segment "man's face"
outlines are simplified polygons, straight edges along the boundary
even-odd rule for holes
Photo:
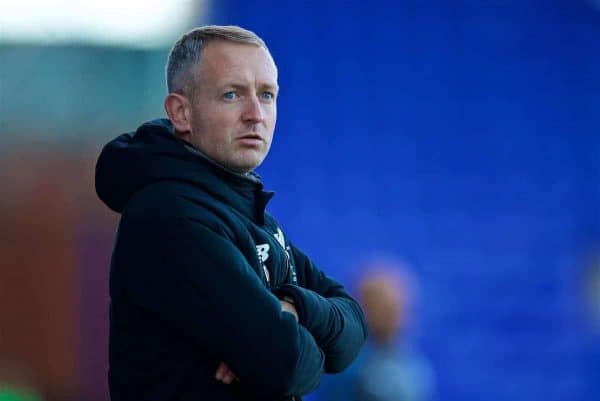
[[[194,73],[196,89],[191,99],[190,133],[189,140],[197,148],[211,158],[225,167],[238,172],[248,172],[261,164],[268,152],[271,144],[276,121],[277,69],[270,54],[263,47],[222,41],[209,42],[203,49],[199,65]]]

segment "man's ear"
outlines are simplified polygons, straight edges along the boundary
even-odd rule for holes
[[[177,93],[171,93],[166,96],[164,103],[164,108],[176,131],[185,134],[189,134],[191,131],[191,123],[190,119],[191,115],[191,102],[184,96]]]

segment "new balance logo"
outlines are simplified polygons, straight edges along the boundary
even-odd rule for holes
[[[259,259],[263,264],[269,257],[269,253],[270,247],[268,243],[266,243],[262,244],[256,245],[257,254],[258,254]]]
[[[267,243],[263,244],[256,245],[257,254],[263,269],[266,281],[270,283],[270,275],[265,263],[266,260],[268,260],[269,256],[270,245]]]

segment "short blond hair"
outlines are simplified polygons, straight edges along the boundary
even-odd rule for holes
[[[166,81],[168,94],[173,92],[185,94],[191,89],[190,86],[193,82],[193,77],[190,73],[193,66],[197,65],[200,61],[201,52],[204,46],[212,41],[220,40],[262,47],[269,51],[264,41],[252,31],[236,26],[229,26],[209,25],[196,28],[186,33],[176,41],[169,54],[166,69]]]

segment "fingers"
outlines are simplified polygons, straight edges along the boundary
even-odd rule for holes
[[[298,314],[296,309],[294,305],[291,303],[285,300],[280,300],[281,306],[282,306],[282,310],[293,314],[295,317],[297,322],[299,319]]]
[[[226,384],[230,384],[235,378],[235,377],[232,372],[228,372],[223,378],[222,381]]]
[[[215,376],[216,379],[223,382],[223,383],[228,384],[232,383],[237,378],[234,374],[224,362],[221,362],[216,371]]]
[[[218,367],[215,374],[215,378],[221,382],[225,374],[228,370],[227,366],[225,363],[221,362]]]
[[[220,381],[224,381],[231,373],[230,369],[228,367],[223,361],[219,365],[215,374],[215,378]]]

